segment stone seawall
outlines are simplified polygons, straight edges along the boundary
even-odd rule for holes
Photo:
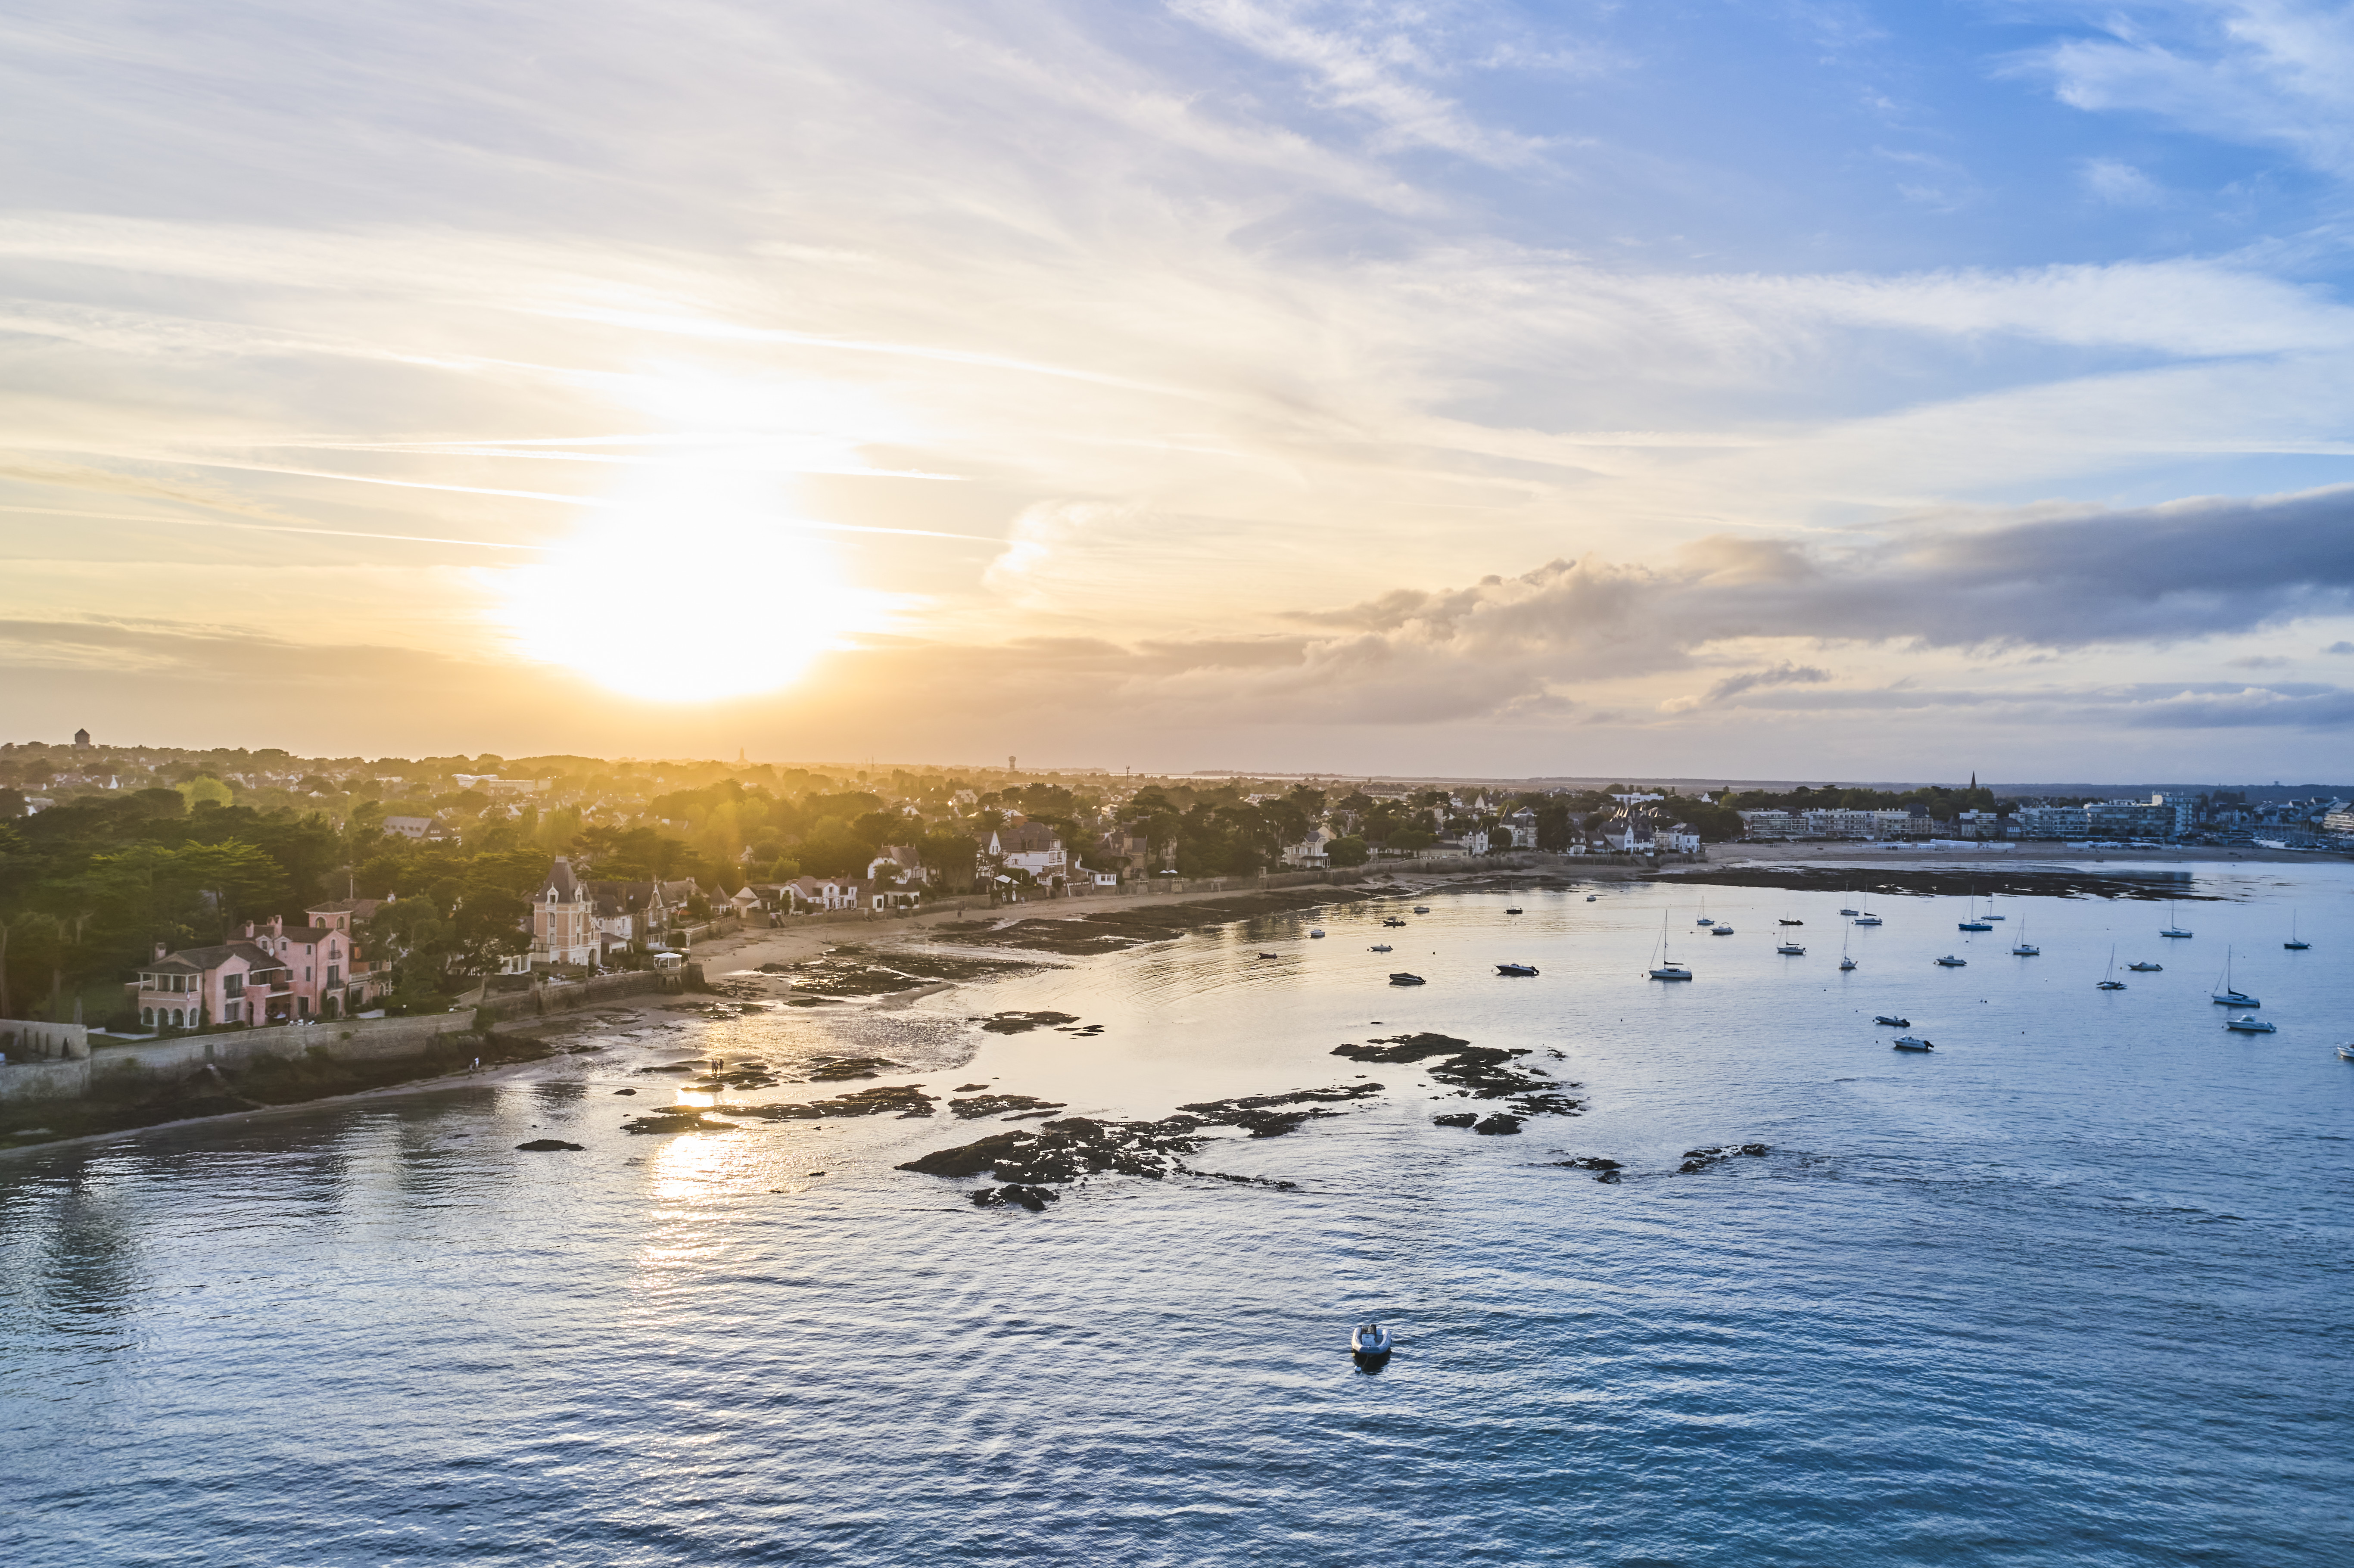
[[[339,1060],[367,1061],[421,1055],[440,1037],[472,1033],[479,1022],[512,1022],[631,996],[701,988],[702,966],[690,964],[678,972],[634,971],[494,998],[479,1008],[400,1018],[342,1020],[111,1044],[91,1043],[84,1058],[36,1061],[0,1066],[0,1101],[82,1098],[127,1079],[179,1080],[209,1065],[229,1070],[267,1058],[292,1059],[317,1046]]]

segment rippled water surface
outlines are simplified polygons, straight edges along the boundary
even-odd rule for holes
[[[2354,1535],[2354,876],[2321,867],[2201,872],[2189,943],[2158,939],[2164,905],[2018,898],[1991,936],[1957,933],[1959,900],[1876,897],[1885,927],[1847,928],[1828,895],[1712,889],[1734,937],[1700,936],[1694,890],[1527,893],[1427,895],[1432,914],[1384,931],[1378,904],[1227,927],[875,1011],[864,1004],[701,1022],[546,1065],[537,1076],[0,1159],[0,1556],[12,1564],[730,1563],[2298,1563],[2345,1560]],[[620,1124],[677,1081],[634,1071],[694,1048],[788,1064],[844,1040],[921,1068],[885,1082],[988,1083],[1093,1114],[1161,1116],[1188,1099],[1358,1082],[1334,1044],[1422,1028],[1518,1047],[1585,1088],[1589,1110],[1495,1139],[1430,1126],[1437,1089],[1413,1068],[1373,1068],[1386,1094],[1287,1138],[1214,1143],[1199,1169],[1296,1181],[1297,1192],[1196,1180],[1084,1182],[1044,1214],[971,1208],[960,1183],[896,1171],[897,1160],[1000,1128],[949,1118],[762,1124],[726,1133],[633,1137]],[[2231,1036],[2208,995],[2226,947],[2279,1034]],[[1403,1347],[1378,1376],[1352,1367],[1345,1332],[1363,1311],[1395,1321]],[[981,1034],[970,1019],[1013,1008],[1072,1012],[1104,1033]],[[1774,1152],[1677,1175],[1688,1146],[1755,1139]],[[1665,911],[1691,986],[1642,980]],[[1908,1014],[1936,1054],[1893,1054],[1879,1011]],[[2168,968],[2095,991],[2112,945]],[[1627,1162],[1618,1186],[1547,1162],[1591,1153]],[[1782,915],[1804,920],[1805,958],[1775,954]],[[787,1084],[746,1099],[811,1098],[840,1087]],[[587,1145],[580,1154],[515,1152],[547,1135]],[[1538,980],[1496,979],[1503,959],[1537,963]],[[2292,907],[2313,950],[2282,950]],[[2023,921],[2043,957],[2009,957]],[[1835,969],[1843,932],[1862,968]]]

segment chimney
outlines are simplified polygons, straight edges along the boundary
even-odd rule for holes
[[[255,922],[249,921],[244,923],[243,933],[246,939],[250,940],[254,938],[256,935]]]
[[[154,957],[152,961],[160,962],[167,957],[167,948],[165,944],[156,943],[154,948]]]
[[[283,936],[283,916],[279,915],[274,915],[270,917],[270,934],[274,937]]]

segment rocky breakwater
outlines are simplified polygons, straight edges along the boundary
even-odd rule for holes
[[[1487,1136],[1519,1134],[1527,1119],[1543,1115],[1575,1116],[1585,1103],[1563,1091],[1582,1087],[1578,1083],[1559,1083],[1543,1069],[1524,1065],[1521,1059],[1533,1054],[1526,1048],[1479,1047],[1464,1039],[1427,1032],[1342,1044],[1331,1054],[1371,1064],[1427,1064],[1424,1070],[1433,1081],[1453,1087],[1460,1097],[1507,1102],[1508,1108],[1483,1116],[1476,1112],[1450,1112],[1433,1117],[1434,1125],[1467,1128]]]

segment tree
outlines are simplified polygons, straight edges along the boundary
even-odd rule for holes
[[[188,810],[192,813],[206,807],[227,807],[234,804],[234,796],[228,785],[208,774],[201,774],[180,784],[177,790],[186,800]]]
[[[1371,848],[1363,837],[1346,836],[1329,840],[1324,849],[1331,864],[1337,867],[1353,867],[1364,865],[1371,855]]]

